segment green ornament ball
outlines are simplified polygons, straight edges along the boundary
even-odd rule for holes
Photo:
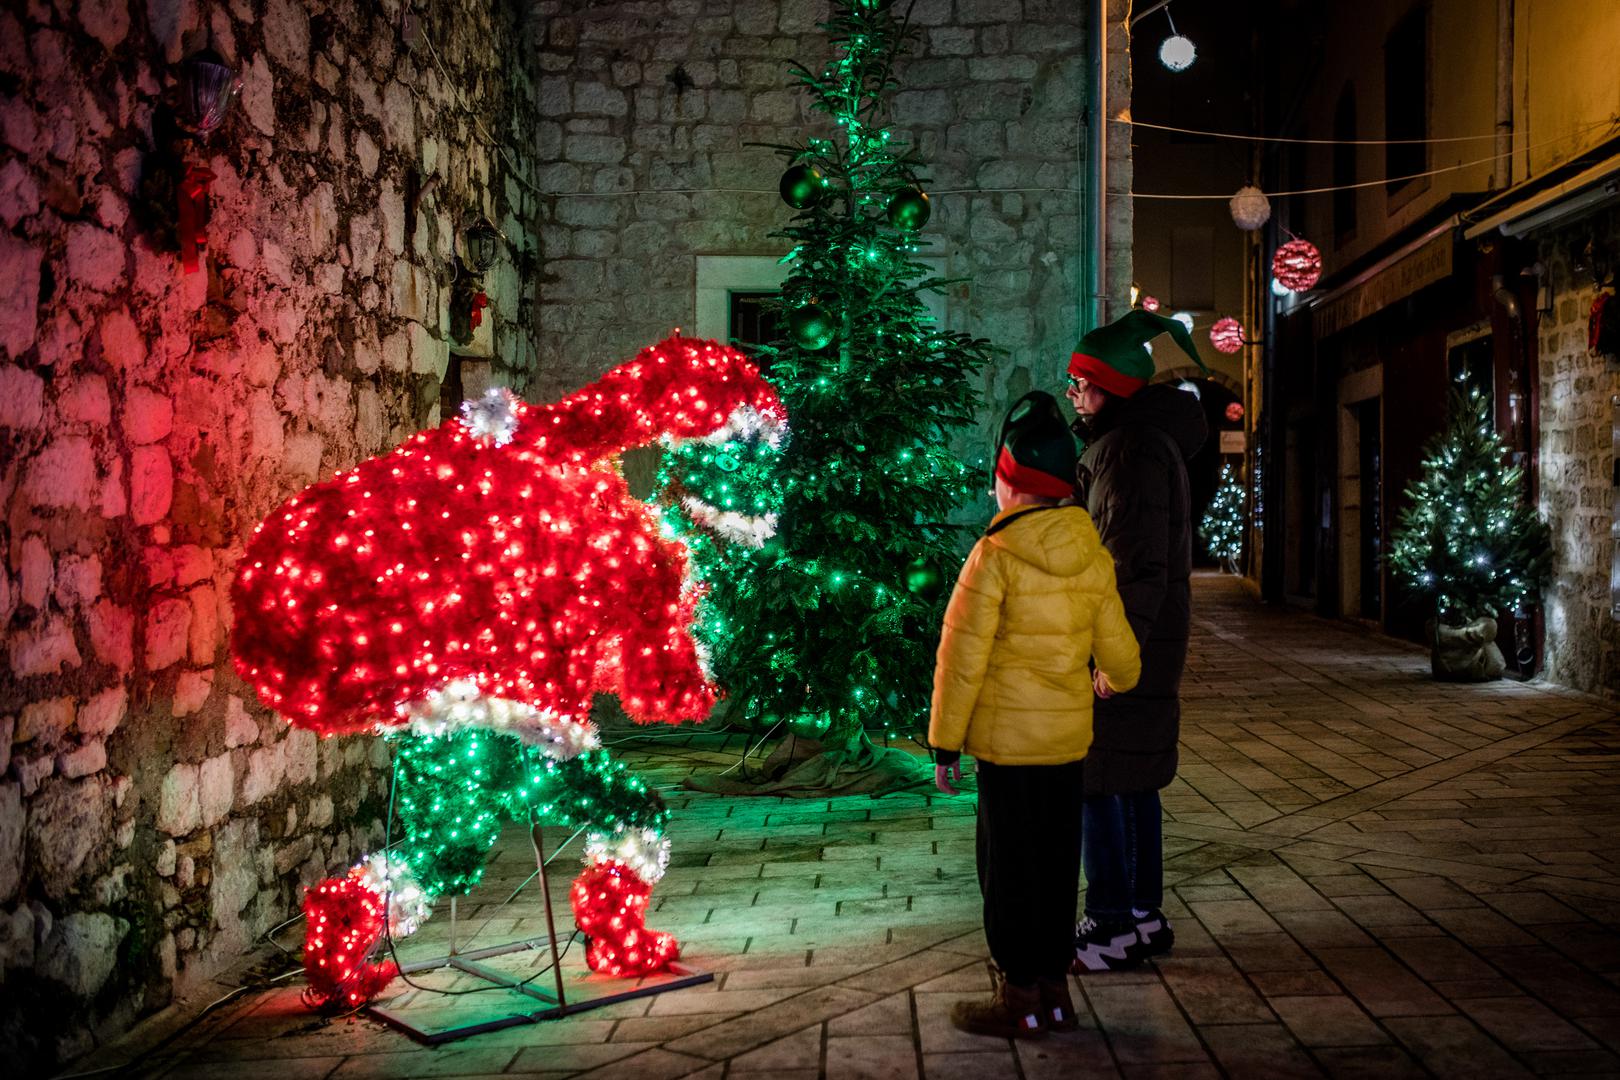
[[[793,735],[803,738],[812,739],[819,739],[826,734],[830,726],[830,716],[826,713],[795,716],[788,723],[788,728]]]
[[[779,189],[782,199],[792,208],[802,210],[810,208],[819,202],[825,191],[825,178],[819,170],[812,166],[800,164],[789,168],[780,179]]]
[[[939,595],[943,585],[943,579],[938,569],[923,558],[919,558],[908,566],[906,576],[906,584],[909,591],[925,601],[931,601]]]
[[[715,456],[714,461],[715,466],[725,472],[734,472],[740,467],[741,463],[738,458],[729,453],[721,452]]]
[[[894,228],[910,232],[918,231],[924,227],[929,219],[931,211],[930,199],[927,193],[916,187],[908,187],[895,194],[888,203],[887,216],[889,224]]]
[[[825,348],[833,340],[835,333],[833,320],[824,310],[814,303],[808,303],[790,313],[788,320],[790,330],[797,344],[802,348],[813,351]]]

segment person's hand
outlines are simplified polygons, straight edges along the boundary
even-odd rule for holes
[[[1106,699],[1114,696],[1114,691],[1101,668],[1094,671],[1094,692],[1099,699]]]
[[[936,787],[943,793],[950,796],[959,795],[959,789],[952,785],[952,781],[959,783],[962,778],[962,770],[959,760],[948,765],[938,764],[935,768],[935,779]]]

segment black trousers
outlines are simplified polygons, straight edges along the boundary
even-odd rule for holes
[[[983,903],[985,929],[992,957],[1013,984],[1027,986],[1039,979],[1064,978],[1073,960],[1075,919],[1080,869],[1083,787],[1080,761],[1059,765],[1000,765],[978,762],[977,867]]]

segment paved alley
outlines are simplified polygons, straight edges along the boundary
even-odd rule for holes
[[[235,998],[142,1061],[140,1076],[299,1080],[439,1076],[790,1078],[1191,1077],[1620,1076],[1620,718],[1596,700],[1531,684],[1437,685],[1422,650],[1311,616],[1258,607],[1231,577],[1196,580],[1194,652],[1186,685],[1181,778],[1165,793],[1168,906],[1178,937],[1173,954],[1134,972],[1079,978],[1082,1031],[1018,1045],[956,1033],[946,1018],[952,1002],[987,989],[973,860],[973,801],[917,795],[801,801],[689,795],[676,786],[692,770],[714,771],[736,762],[742,743],[699,735],[619,747],[671,800],[675,855],[648,923],[680,935],[691,967],[715,973],[712,983],[428,1048],[364,1015],[324,1020],[301,1007],[297,975]],[[534,886],[503,904],[534,867],[526,835],[514,829],[457,922],[476,947],[542,933],[543,909]],[[409,988],[395,1004],[440,1024],[512,1010],[516,996],[504,991],[449,997]],[[445,950],[447,921],[442,911],[401,952],[406,959]],[[554,863],[553,888],[565,923],[573,849]],[[472,989],[470,978],[416,975],[421,987]],[[111,1047],[78,1068],[117,1064],[140,1046]],[[564,962],[571,987],[587,990],[578,944]],[[503,960],[524,978],[546,957],[526,952]],[[258,969],[271,977],[289,968],[285,959]]]

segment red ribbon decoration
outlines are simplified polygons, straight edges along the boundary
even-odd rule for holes
[[[210,183],[217,177],[212,171],[201,165],[189,165],[179,187],[179,205],[178,226],[182,263],[186,274],[195,273],[200,269],[200,256],[206,248],[206,228],[208,213],[208,199]]]
[[[469,313],[469,324],[471,329],[475,330],[480,326],[482,319],[482,309],[488,306],[488,298],[486,292],[480,291],[473,295]]]

